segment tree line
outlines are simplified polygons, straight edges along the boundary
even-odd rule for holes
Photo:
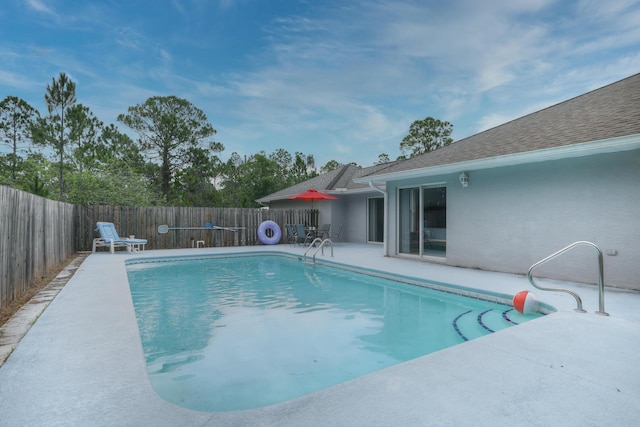
[[[135,140],[120,131],[116,125],[102,123],[86,105],[77,102],[75,83],[63,72],[46,87],[44,98],[47,110],[42,114],[18,96],[8,96],[0,102],[0,143],[10,147],[10,152],[0,155],[0,183],[49,198],[82,205],[104,204],[125,206],[150,205],[244,207],[256,207],[256,199],[318,175],[313,155],[279,149],[269,154],[261,151],[248,157],[233,152],[227,161],[222,161],[219,155],[224,151],[224,145],[214,139],[216,132],[203,111],[187,100],[172,96],[154,96],[120,114],[116,120],[138,136]],[[412,124],[409,133],[401,143],[402,158],[414,156],[451,143],[452,124],[427,117]],[[318,170],[321,174],[341,166],[334,159]],[[389,161],[388,154],[380,154],[378,164]]]

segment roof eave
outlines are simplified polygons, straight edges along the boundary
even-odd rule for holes
[[[327,194],[333,195],[339,198],[342,195],[346,195],[366,193],[372,192],[372,189],[369,187],[361,187],[363,188],[347,189],[324,190],[322,191]],[[290,195],[287,195],[270,198],[268,197],[255,200],[260,204],[265,205],[275,201],[292,200]]]
[[[448,174],[474,170],[488,169],[532,163],[580,157],[592,155],[640,149],[640,134],[626,136],[539,150],[480,159],[446,164],[384,174],[372,175],[353,179],[357,183],[364,183],[373,182],[382,183],[390,181]]]

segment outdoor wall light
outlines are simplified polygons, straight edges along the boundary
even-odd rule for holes
[[[469,182],[469,178],[466,172],[462,172],[459,176],[459,181],[463,188],[469,187],[468,186]]]

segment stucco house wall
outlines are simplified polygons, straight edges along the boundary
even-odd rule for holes
[[[344,228],[341,232],[339,240],[344,242],[348,241],[347,232],[346,233],[347,228],[346,224],[349,220],[348,197],[342,197],[338,195],[338,200],[334,200],[331,206],[331,217],[325,222],[332,224],[332,234],[337,233],[340,226],[344,224]]]
[[[367,243],[367,199],[374,194],[369,193],[364,194],[354,194],[345,199],[346,214],[344,219],[342,222],[344,226],[343,230],[344,238],[339,240],[356,243]]]
[[[389,242],[397,242],[397,189],[402,186],[446,182],[447,190],[447,244],[445,264],[524,274],[537,261],[576,241],[584,240],[593,242],[604,251],[605,285],[640,290],[640,193],[637,188],[637,181],[640,176],[640,149],[622,152],[474,171],[468,171],[470,185],[465,189],[459,184],[457,174],[453,174],[388,183],[390,210]],[[593,248],[580,246],[535,270],[537,275],[588,283],[597,283],[597,256]],[[391,255],[399,255],[395,243],[390,243],[389,250]]]

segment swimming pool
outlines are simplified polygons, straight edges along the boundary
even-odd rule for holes
[[[541,316],[541,312],[525,316],[513,310],[505,296],[474,293],[469,290],[438,283],[427,284],[442,290],[436,290],[414,285],[427,283],[405,277],[394,277],[413,284],[389,280],[370,270],[365,274],[325,265],[307,265],[295,257],[272,254],[248,254],[189,258],[162,258],[128,261],[127,270],[151,383],[158,394],[172,403],[195,410],[212,411],[244,410],[278,403],[315,391]],[[452,291],[463,292],[468,296],[460,296]]]

